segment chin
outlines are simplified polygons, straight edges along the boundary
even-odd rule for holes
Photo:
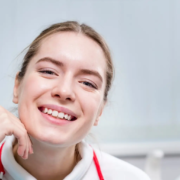
[[[77,143],[68,142],[70,141],[67,139],[68,138],[62,135],[53,133],[39,134],[33,134],[31,133],[30,137],[33,143],[33,145],[36,144],[42,144],[50,146],[55,146],[64,147],[75,144]]]

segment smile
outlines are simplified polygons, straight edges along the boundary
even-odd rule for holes
[[[45,107],[40,107],[39,110],[43,113],[55,118],[60,119],[71,121],[73,121],[77,119],[76,117],[71,115],[64,112],[62,112],[55,110]]]

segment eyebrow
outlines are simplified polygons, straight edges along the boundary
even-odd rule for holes
[[[42,62],[46,61],[44,62],[50,62],[60,67],[62,67],[65,65],[63,63],[57,60],[53,59],[49,57],[44,57],[46,58],[42,58],[37,61],[36,64]],[[101,75],[96,71],[88,69],[81,69],[79,73],[80,74],[84,74],[93,75],[97,77],[102,81],[103,81],[103,79]]]
[[[42,62],[46,61],[44,62],[50,62],[56,65],[61,67],[65,65],[61,62],[57,60],[47,57],[43,58],[42,58],[37,61],[36,64]]]
[[[81,73],[84,74],[93,75],[97,77],[102,81],[103,81],[103,79],[101,75],[96,71],[87,69],[81,69],[80,71],[80,75]]]

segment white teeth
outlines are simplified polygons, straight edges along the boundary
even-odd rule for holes
[[[53,117],[57,117],[58,118],[63,119],[63,118],[70,121],[72,117],[70,116],[72,115],[65,114],[62,112],[59,113],[58,111],[50,109],[44,108],[43,113],[46,113],[53,116]]]
[[[63,119],[64,115],[64,113],[60,112],[58,115],[59,118]]]
[[[58,111],[53,111],[52,114],[52,116],[57,117],[58,115]]]
[[[65,115],[64,119],[65,117],[65,119],[70,121],[71,119],[71,115]]]
[[[67,114],[63,117],[66,119],[68,119],[68,115]]]
[[[48,111],[48,109],[46,108],[42,111],[45,113],[49,112]]]
[[[52,114],[52,110],[50,108],[47,113],[50,114]]]

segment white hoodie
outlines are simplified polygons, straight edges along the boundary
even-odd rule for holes
[[[105,153],[95,149],[95,152],[97,156],[100,166],[103,175],[105,180],[150,180],[149,178],[144,172],[137,168],[123,161]],[[91,147],[87,144],[85,142],[81,142],[78,147],[79,147],[79,152],[82,158],[74,168],[72,172],[67,176],[66,176],[64,180],[99,180],[99,178],[94,161],[93,160],[93,151]],[[4,146],[2,150],[2,158],[1,156],[3,166],[4,166],[5,171],[5,175],[3,176],[3,180],[35,180],[37,179],[30,174],[17,163],[14,158],[12,150],[12,145],[15,138],[11,136],[7,138],[6,139]]]

